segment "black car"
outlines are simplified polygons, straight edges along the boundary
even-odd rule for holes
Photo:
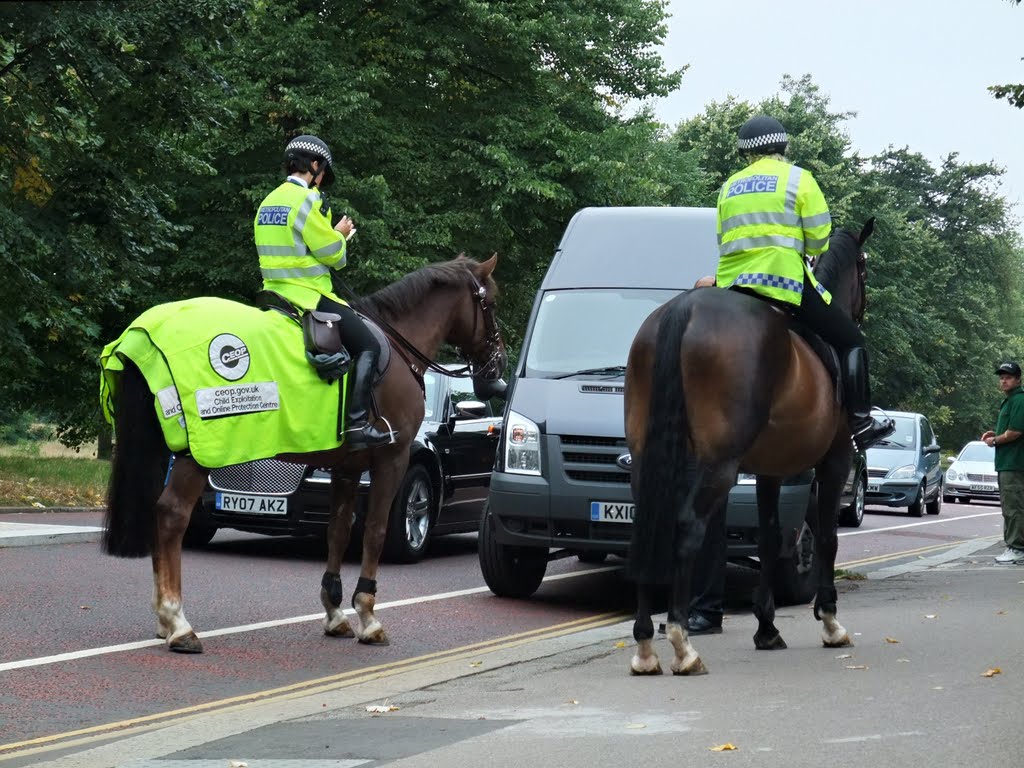
[[[471,380],[450,378],[429,370],[425,376],[425,417],[411,448],[410,464],[391,509],[384,554],[392,562],[415,562],[423,557],[433,536],[477,530],[488,488],[502,420],[490,403],[481,402],[473,393]],[[220,527],[272,535],[326,535],[330,475],[323,469],[269,458],[213,470],[199,505],[193,513],[185,543],[192,546],[206,545]],[[368,472],[362,476],[352,537],[358,550],[370,478]]]

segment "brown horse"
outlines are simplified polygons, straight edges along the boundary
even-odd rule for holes
[[[723,514],[727,497],[739,471],[755,474],[759,523],[758,554],[762,570],[753,608],[759,623],[754,639],[756,649],[786,648],[774,623],[775,609],[772,591],[782,542],[777,513],[781,478],[815,468],[817,484],[817,518],[808,521],[814,533],[817,588],[813,615],[824,623],[823,645],[833,647],[850,644],[849,635],[836,618],[834,575],[840,495],[852,462],[852,441],[847,415],[837,397],[829,372],[809,345],[793,331],[789,317],[766,302],[733,290],[698,288],[679,295],[654,312],[640,327],[630,350],[625,381],[625,429],[632,460],[632,487],[636,508],[627,572],[638,584],[638,605],[633,634],[639,645],[630,665],[633,674],[660,674],[661,666],[653,650],[652,585],[671,583],[666,633],[676,653],[670,667],[674,674],[697,674],[707,671],[688,638],[687,623],[692,564],[710,515]],[[865,309],[865,258],[861,247],[873,229],[873,218],[858,236],[841,230],[833,233],[829,248],[815,267],[815,275],[832,294],[832,301],[859,323]],[[696,478],[688,478],[685,469],[690,452],[696,460]]]
[[[498,257],[480,263],[461,256],[449,262],[427,266],[357,303],[359,310],[390,325],[391,331],[409,346],[396,355],[375,390],[376,404],[399,435],[396,444],[351,453],[345,446],[329,451],[277,455],[278,459],[331,469],[330,508],[326,571],[321,581],[320,598],[325,609],[324,630],[329,636],[356,637],[363,643],[388,644],[386,632],[374,613],[378,563],[384,542],[390,507],[409,462],[409,446],[424,416],[424,396],[421,387],[422,364],[434,359],[445,341],[456,346],[472,368],[475,384],[496,381],[506,365],[506,355],[495,318],[496,285],[492,276]],[[103,549],[109,554],[122,557],[152,556],[155,585],[153,605],[157,618],[157,633],[172,651],[202,653],[202,644],[182,611],[181,568],[182,540],[192,512],[205,486],[208,472],[186,452],[176,456],[165,479],[168,450],[154,411],[153,396],[137,366],[127,364],[117,390],[115,417],[116,448],[109,491]],[[359,478],[366,469],[371,475],[360,575],[350,600],[361,624],[355,631],[343,613],[340,565],[349,542]]]

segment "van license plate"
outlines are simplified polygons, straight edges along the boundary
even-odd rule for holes
[[[287,514],[287,497],[272,497],[256,495],[236,494],[217,492],[215,498],[215,506],[218,510],[250,514],[283,515]]]
[[[873,484],[869,483],[867,486],[867,492],[880,492],[880,484]]]
[[[633,503],[612,502],[601,502],[595,501],[591,503],[591,520],[595,522],[632,523],[634,514],[635,506]]]

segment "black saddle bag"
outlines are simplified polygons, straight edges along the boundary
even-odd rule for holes
[[[309,310],[302,314],[301,323],[307,359],[317,370],[319,375],[327,381],[332,381],[340,378],[347,372],[352,358],[341,342],[340,327],[341,315],[315,310]]]

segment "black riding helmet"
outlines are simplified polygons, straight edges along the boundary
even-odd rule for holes
[[[784,154],[787,146],[788,138],[783,126],[778,120],[761,114],[748,119],[740,129],[738,135],[738,147],[741,152],[747,154]]]
[[[285,148],[285,160],[286,164],[294,160],[304,161],[308,163],[319,160],[324,171],[324,176],[320,188],[325,188],[331,185],[334,180],[332,157],[330,150],[324,141],[314,135],[301,135],[292,139]],[[312,173],[312,168],[307,166],[306,170]]]

